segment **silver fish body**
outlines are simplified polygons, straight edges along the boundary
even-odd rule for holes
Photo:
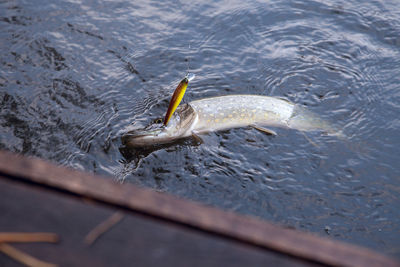
[[[293,112],[294,105],[288,101],[273,97],[252,95],[231,95],[204,99],[191,102],[190,105],[197,114],[197,120],[192,130],[199,133],[222,130],[231,128],[242,127],[254,124],[269,126],[285,127]]]
[[[164,127],[161,123],[151,125],[143,130],[130,132],[123,136],[122,141],[124,145],[131,147],[142,147],[152,145],[169,143],[181,138],[209,132],[252,125],[257,126],[261,126],[284,127],[304,131],[321,130],[332,134],[334,130],[330,125],[308,110],[290,102],[276,97],[253,95],[229,95],[225,96],[207,98],[194,101],[177,108],[168,125]]]

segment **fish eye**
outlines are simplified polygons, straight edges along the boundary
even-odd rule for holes
[[[163,120],[162,118],[158,118],[154,120],[154,123],[159,124],[160,124],[164,121]]]

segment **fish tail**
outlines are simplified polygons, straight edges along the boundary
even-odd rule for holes
[[[296,105],[294,108],[293,113],[288,122],[289,128],[296,129],[302,131],[320,131],[330,136],[334,136],[340,139],[344,140],[348,139],[347,135],[343,131],[338,129],[332,124],[330,122],[323,119],[316,114],[300,106]]]

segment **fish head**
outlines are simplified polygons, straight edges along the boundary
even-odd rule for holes
[[[190,105],[186,104],[185,105],[178,107],[176,111],[171,118],[167,126],[165,126],[162,119],[157,119],[152,121],[149,125],[144,128],[131,131],[127,133],[122,136],[122,142],[124,146],[131,147],[146,147],[154,145],[164,144],[172,142],[180,138],[185,137],[191,135],[191,130],[196,117],[196,113]]]

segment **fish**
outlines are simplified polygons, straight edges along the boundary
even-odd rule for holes
[[[171,143],[179,139],[190,137],[198,138],[202,134],[234,128],[250,126],[268,134],[276,135],[276,132],[267,127],[289,128],[304,132],[309,131],[322,131],[328,134],[340,136],[342,134],[335,129],[332,125],[304,107],[279,97],[256,95],[226,95],[196,100],[177,107],[175,112],[167,125],[159,120],[152,123],[143,129],[134,130],[126,133],[122,138],[123,145],[134,148],[165,144]]]

